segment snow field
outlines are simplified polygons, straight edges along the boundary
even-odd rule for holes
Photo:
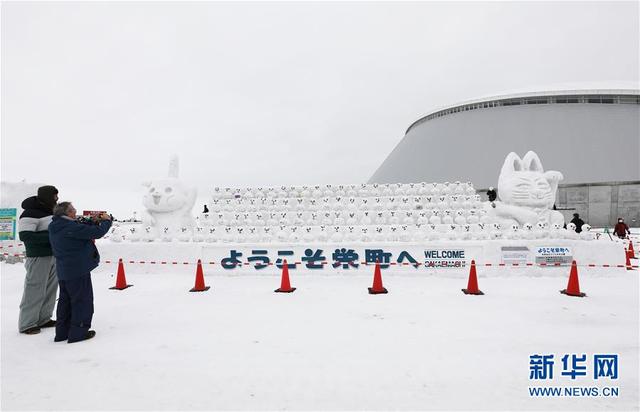
[[[621,269],[580,269],[580,287],[589,297],[576,299],[559,294],[568,280],[568,268],[550,268],[539,277],[495,275],[479,269],[479,285],[485,296],[464,296],[460,289],[466,286],[466,271],[409,275],[384,269],[383,281],[390,294],[373,296],[366,293],[373,276],[342,271],[336,277],[290,271],[293,294],[273,294],[281,279],[277,271],[240,275],[204,275],[209,292],[188,293],[194,282],[195,266],[155,268],[152,275],[127,271],[127,282],[135,286],[120,292],[107,289],[115,283],[115,265],[103,265],[93,273],[96,312],[92,324],[98,335],[90,341],[71,345],[53,342],[53,329],[31,337],[17,333],[17,319],[24,275],[24,266],[2,264],[2,409],[119,410],[204,410],[235,409],[253,410],[296,409],[335,410],[514,409],[629,410],[638,408],[638,272]],[[619,398],[529,398],[529,355],[551,353],[558,359],[565,353],[617,353],[620,357],[620,379],[613,381],[554,379],[554,385],[619,386]]]

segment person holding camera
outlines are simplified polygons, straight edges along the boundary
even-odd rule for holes
[[[72,343],[90,339],[96,335],[95,331],[89,330],[94,312],[93,299],[93,292],[90,271],[98,266],[100,257],[94,241],[107,233],[112,224],[112,217],[104,212],[95,220],[78,221],[76,217],[76,210],[70,202],[61,202],[54,208],[52,221],[49,227],[49,235],[53,253],[56,259],[57,273],[60,292],[57,311],[55,342],[66,341]]]

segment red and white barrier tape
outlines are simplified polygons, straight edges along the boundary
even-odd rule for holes
[[[549,263],[476,263],[474,264],[478,267],[484,266],[489,267],[568,267],[572,264]],[[364,261],[358,262],[342,262],[320,261],[306,262],[297,261],[293,262],[288,262],[288,265],[304,265],[308,264],[319,265],[331,265],[336,264],[340,266],[346,264],[356,264],[368,266],[374,266],[376,262],[368,262]],[[197,265],[197,259],[195,262],[177,261],[147,261],[123,260],[123,263],[130,264],[155,265]],[[634,268],[639,268],[639,265],[609,264],[591,264],[577,264],[576,267],[603,268],[624,268],[629,267]],[[282,266],[282,263],[276,263],[272,262],[264,263],[242,262],[228,265],[237,267],[246,266],[258,266],[262,267],[269,266]],[[381,263],[381,266],[413,266],[417,268],[424,266],[424,263],[396,262],[390,262],[386,263]],[[207,261],[209,262],[202,261],[202,265],[221,265],[221,262]],[[105,260],[104,263],[109,264],[116,264],[120,261],[109,260]],[[453,266],[449,266],[444,268],[453,268]],[[469,262],[466,266],[470,266]]]
[[[0,245],[0,249],[7,248],[19,247],[25,245],[22,243],[18,243],[20,244],[12,244],[5,246]]]
[[[543,263],[486,263],[476,262],[476,267],[508,267],[512,268],[519,267],[567,267],[571,264],[551,263],[553,264]],[[181,261],[167,261],[123,260],[123,263],[129,264],[152,265],[197,265],[197,259],[195,262]],[[359,262],[341,262],[321,261],[305,262],[297,261],[295,262],[288,262],[289,265],[300,265],[312,263],[314,265],[331,265],[336,264],[339,266],[346,264],[358,264],[368,266],[372,266],[376,263],[363,261]],[[639,265],[610,264],[596,264],[590,263],[588,264],[577,264],[576,267],[603,268],[625,268],[629,267],[633,269],[639,268]],[[282,264],[273,262],[263,263],[242,262],[237,264],[228,264],[231,266],[258,266],[262,267],[267,266],[282,266]],[[387,263],[381,263],[381,266],[413,266],[417,268],[424,266],[424,263],[396,262],[391,262]],[[3,256],[25,257],[25,254],[18,254],[2,253]],[[212,261],[200,262],[204,265],[221,265],[221,263]],[[116,264],[120,261],[108,260],[104,260],[103,263],[108,264]],[[451,268],[455,268],[453,265],[449,267],[437,267],[444,269]],[[469,262],[466,266],[470,266]]]

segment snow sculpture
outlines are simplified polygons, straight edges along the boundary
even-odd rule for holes
[[[289,236],[288,241],[294,243],[296,243],[300,241],[300,235],[298,232],[298,227],[296,226],[290,226],[289,229]]]
[[[371,242],[372,240],[372,236],[369,232],[369,228],[366,226],[362,226],[361,229],[360,238],[359,240],[363,242]]]
[[[130,227],[129,229],[130,235],[128,235],[128,237],[129,241],[134,242],[139,242],[141,238],[140,232],[139,232],[138,228],[134,227]]]
[[[406,211],[402,220],[402,223],[405,225],[412,225],[414,224],[414,220],[413,213],[410,211]]]
[[[435,209],[431,211],[433,212],[429,218],[429,222],[430,224],[435,225],[442,223],[439,210]]]
[[[127,235],[125,230],[121,228],[119,224],[115,223],[113,226],[110,230],[110,234],[109,237],[112,242],[121,242],[126,239]]]
[[[462,234],[461,239],[464,240],[471,240],[473,235],[472,232],[471,225],[469,224],[465,224],[461,226],[461,230]]]
[[[499,201],[487,202],[485,207],[492,221],[508,226],[514,223],[521,225],[526,223],[542,221],[550,225],[564,223],[564,218],[560,212],[551,210],[555,201],[558,182],[563,179],[563,175],[557,171],[550,171],[544,172],[541,162],[536,153],[529,150],[522,159],[517,154],[512,152],[507,155],[498,180],[498,193]]]
[[[204,213],[199,216],[199,224],[205,227],[211,226],[213,222],[213,220],[212,216],[208,213]]]
[[[315,240],[315,236],[313,232],[313,228],[311,226],[308,226],[304,227],[302,239],[307,243],[313,242]]]
[[[399,241],[399,236],[398,227],[394,224],[388,227],[387,237],[386,240],[388,241],[395,242]]]
[[[534,229],[536,230],[536,238],[540,239],[541,238],[547,238],[549,235],[549,225],[544,221],[539,221]]]
[[[596,239],[596,236],[594,232],[591,232],[591,226],[588,224],[583,224],[581,228],[582,228],[582,230],[580,234],[580,238],[583,240],[591,241]]]
[[[326,226],[325,225],[321,225],[320,224],[319,229],[316,233],[316,241],[319,242],[326,242],[328,238],[328,230]]]
[[[155,235],[154,231],[152,227],[148,225],[146,225],[143,232],[141,232],[141,240],[145,242],[150,242],[154,240],[155,239]]]
[[[562,226],[556,223],[551,226],[550,237],[556,239],[562,239],[564,236],[565,229],[562,228]]]
[[[577,226],[573,223],[569,223],[568,225],[567,223],[567,229],[565,230],[564,237],[567,239],[576,240],[580,238],[579,234],[575,231]]]
[[[174,234],[168,226],[164,226],[161,231],[160,233],[160,237],[163,242],[172,242]]]
[[[493,239],[502,239],[502,234],[501,225],[498,223],[494,223],[491,228],[490,231],[490,238]]]
[[[188,228],[184,226],[182,226],[178,235],[178,240],[182,242],[187,242],[191,241],[192,237],[192,235]]]
[[[462,234],[459,226],[455,224],[450,224],[448,225],[447,226],[446,239],[449,240],[461,240],[461,236]]]
[[[440,233],[437,229],[438,225],[434,224],[429,224],[427,230],[427,237],[429,241],[435,241],[440,239]]]
[[[156,237],[161,236],[166,237],[168,232],[176,233],[183,227],[187,228],[190,233],[192,233],[195,219],[192,215],[192,210],[196,200],[197,190],[178,180],[179,165],[178,159],[175,155],[171,160],[168,177],[143,183],[148,189],[143,198],[143,204],[146,210],[143,214],[143,224],[152,228]],[[163,230],[168,227],[168,231]]]
[[[384,226],[375,226],[372,233],[372,241],[384,241],[385,239],[384,230]]]
[[[530,223],[525,223],[523,226],[523,236],[522,234],[523,239],[528,240],[532,240],[536,238],[536,233],[535,233],[533,225]]]
[[[478,224],[478,226],[479,231],[475,232],[475,238],[479,240],[489,240],[490,238],[490,234],[489,229],[487,225],[483,223]]]
[[[201,226],[197,226],[195,229],[194,236],[193,238],[194,242],[203,242],[205,239],[205,232],[206,234],[204,227]]]
[[[413,234],[410,226],[408,225],[401,225],[400,228],[400,232],[399,237],[400,241],[404,242],[408,242],[412,240],[412,238]]]
[[[468,215],[466,219],[469,224],[475,224],[479,223],[479,218],[475,209],[471,209],[468,211]]]
[[[271,227],[267,226],[265,226],[262,231],[261,238],[260,238],[262,242],[267,243],[272,241],[273,237],[272,230],[271,232]]]
[[[519,225],[514,223],[515,224],[512,224],[506,236],[509,240],[510,239],[516,240],[521,239],[522,235],[520,234],[520,230]]]

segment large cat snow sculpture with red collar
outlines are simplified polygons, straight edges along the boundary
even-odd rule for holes
[[[559,181],[563,179],[562,173],[555,171],[544,171],[540,160],[536,153],[529,150],[522,159],[517,154],[512,152],[507,155],[498,180],[498,201],[485,203],[485,207],[491,220],[504,226],[516,223],[521,226],[528,223],[546,222],[549,227],[555,224],[564,225],[564,218],[561,213],[552,209],[555,202],[557,189]]]
[[[146,209],[143,215],[143,223],[152,228],[153,237],[165,236],[169,233],[177,235],[184,228],[192,235],[195,220],[192,213],[197,194],[197,189],[187,185],[178,179],[179,166],[178,158],[174,156],[171,160],[169,170],[169,177],[143,183],[147,190],[143,198],[143,204]]]

